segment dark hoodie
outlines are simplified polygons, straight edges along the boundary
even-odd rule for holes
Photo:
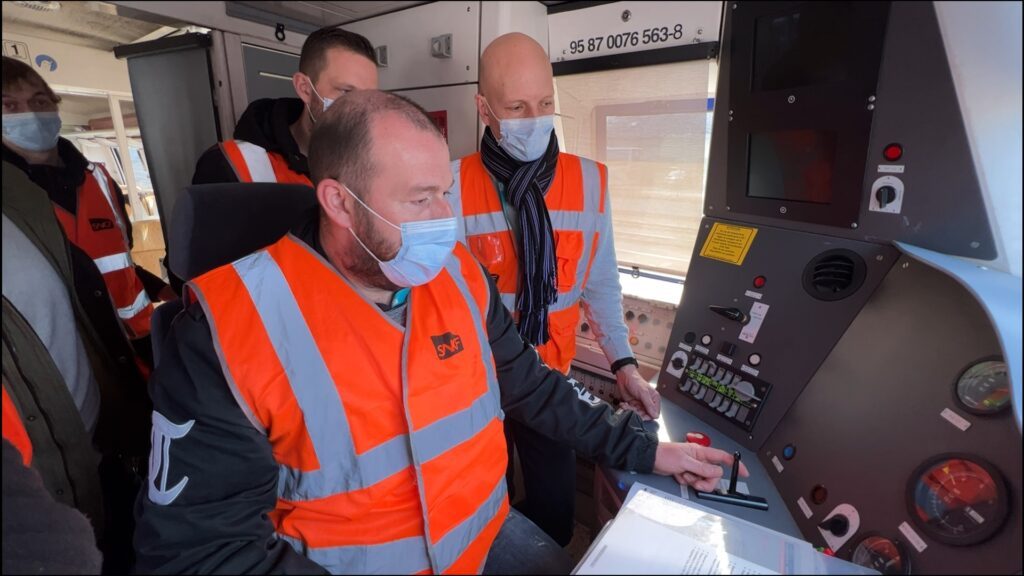
[[[242,140],[261,147],[269,152],[281,155],[286,160],[290,170],[309,177],[308,158],[302,154],[290,131],[290,127],[304,112],[304,104],[299,98],[281,98],[279,99],[260,99],[251,103],[238,121],[233,136],[235,140]],[[218,145],[213,145],[199,158],[191,184],[229,183],[238,181],[234,171]]]

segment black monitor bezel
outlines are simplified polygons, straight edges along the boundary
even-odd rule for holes
[[[728,209],[733,212],[832,226],[852,227],[857,222],[864,199],[863,186],[873,114],[871,97],[875,96],[890,2],[740,2],[731,12],[729,111],[722,114],[728,121],[728,167],[726,185]],[[830,83],[761,91],[753,90],[756,29],[758,18],[789,13],[803,9],[836,9],[840,5],[851,12],[849,24],[859,32],[853,35],[856,60],[850,62],[848,79]],[[836,151],[832,181],[832,203],[826,204],[747,196],[750,161],[750,138],[752,133],[801,129],[812,130],[830,130],[836,132]]]

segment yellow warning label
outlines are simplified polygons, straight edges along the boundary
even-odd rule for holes
[[[725,262],[736,265],[742,265],[757,233],[757,229],[746,227],[715,222],[700,252],[700,256]]]

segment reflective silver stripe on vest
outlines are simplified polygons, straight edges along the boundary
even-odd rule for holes
[[[115,221],[118,226],[125,244],[124,245],[126,249],[131,245],[127,236],[127,229],[121,217],[121,211],[117,209],[113,195],[108,185],[105,172],[100,168],[94,164],[90,163],[87,168],[95,179],[105,199],[113,214]]]
[[[99,258],[93,260],[101,274],[105,274],[116,271],[132,267],[133,263],[127,252],[123,252]]]
[[[152,303],[145,291],[141,289],[135,300],[131,305],[117,309],[117,314],[121,319],[128,320],[139,314],[144,309]]]
[[[290,544],[295,550],[323,567],[332,574],[410,574],[423,571],[431,568],[427,554],[424,537],[412,537],[375,545],[359,545],[322,548],[309,548],[301,540],[278,533],[278,538]]]
[[[587,158],[579,157],[581,168],[582,180],[584,199],[584,211],[593,214],[598,214],[600,209],[601,186],[600,179],[600,171],[597,163]]]
[[[467,547],[477,538],[487,525],[499,512],[507,497],[506,478],[502,475],[492,492],[475,512],[448,532],[434,547],[436,561],[440,566],[438,573],[442,573],[451,567],[459,558]]]
[[[248,142],[236,140],[237,145],[245,161],[253,182],[277,182],[277,178],[272,166],[268,153],[264,148]]]
[[[464,216],[465,222],[465,227],[467,236],[507,231],[509,230],[507,221],[503,212],[498,211],[468,216]]]
[[[235,262],[234,267],[250,295],[300,408],[320,466],[318,470],[305,472],[281,465],[277,495],[288,500],[311,500],[368,487],[406,468],[411,464],[405,436],[397,436],[360,455],[356,454],[345,412],[333,380],[283,274],[278,265],[266,251],[261,251]]]
[[[429,513],[422,471],[423,460],[418,457],[417,444],[414,437],[409,443],[411,454],[414,464],[414,471],[416,478],[416,484],[424,530],[427,555],[432,573],[440,574],[433,547],[429,545],[430,524]],[[413,420],[410,413],[408,360],[409,342],[414,318],[413,309],[416,299],[416,291],[410,291],[408,303],[407,329],[403,335],[403,341],[401,357],[401,381],[403,412],[406,421],[406,425],[409,430],[413,430]],[[454,254],[450,254],[449,259],[454,258]]]

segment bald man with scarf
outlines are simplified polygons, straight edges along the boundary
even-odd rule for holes
[[[543,362],[566,374],[575,355],[575,331],[582,307],[615,376],[624,406],[639,413],[645,419],[658,418],[661,398],[638,372],[622,314],[621,291],[613,243],[610,199],[607,188],[607,168],[602,164],[559,151],[559,143],[553,130],[554,90],[552,70],[547,54],[537,42],[524,34],[512,33],[497,37],[481,56],[480,91],[475,98],[480,119],[486,126],[479,152],[452,163],[454,185],[450,199],[456,215],[460,215],[462,239],[495,280],[503,302],[513,314],[521,337],[535,347]],[[571,448],[548,439],[519,422],[505,423],[509,452],[518,451],[524,478],[526,497],[517,507],[562,546],[572,539],[575,493],[575,455]]]

